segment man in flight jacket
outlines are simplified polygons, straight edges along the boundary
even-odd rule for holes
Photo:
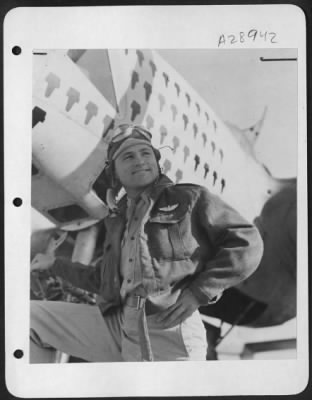
[[[67,280],[73,285],[97,294],[97,306],[54,302],[33,301],[31,307],[31,352],[32,362],[49,362],[54,348],[90,361],[187,360],[205,360],[207,348],[205,331],[198,312],[198,306],[215,303],[221,297],[224,290],[241,282],[255,271],[261,259],[263,248],[262,241],[256,228],[220,199],[201,186],[190,184],[175,184],[161,172],[159,165],[160,153],[151,145],[151,133],[141,127],[123,124],[116,129],[108,150],[107,174],[110,178],[112,188],[123,186],[126,194],[104,220],[106,233],[102,260],[95,268],[72,262],[64,258],[40,254],[33,260],[32,270],[46,270]],[[78,338],[72,339],[73,330]]]

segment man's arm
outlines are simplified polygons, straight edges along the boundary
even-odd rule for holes
[[[201,305],[211,304],[216,302],[221,296],[224,290],[239,283],[253,273],[259,265],[263,251],[263,246],[261,237],[256,227],[249,223],[230,207],[219,198],[211,194],[203,188],[203,191],[198,201],[194,210],[194,223],[199,224],[201,229],[209,242],[206,246],[213,246],[216,250],[215,256],[204,265],[202,271],[194,277],[189,286],[183,290],[176,303],[158,315],[157,321],[162,324],[164,328],[174,326],[187,318]]]
[[[257,268],[260,262],[263,252],[263,243],[260,234],[255,226],[248,222],[236,211],[220,199],[203,188],[201,195],[194,210],[195,214],[195,223],[199,223],[205,232],[210,243],[216,250],[215,256],[204,265],[202,271],[195,276],[189,287],[189,289],[200,304],[204,305],[213,303],[219,299],[225,289],[238,284],[252,274]]]
[[[80,263],[71,261],[63,257],[56,257],[44,254],[38,254],[31,263],[31,271],[47,271],[48,273],[56,275],[70,282],[74,286],[93,293],[98,293],[100,288],[100,261],[96,266],[96,267],[84,265]]]

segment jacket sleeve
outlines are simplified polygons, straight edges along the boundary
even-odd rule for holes
[[[260,234],[255,226],[248,222],[236,211],[224,202],[218,197],[210,193],[203,187],[201,194],[193,211],[195,213],[193,221],[200,225],[199,228],[205,232],[204,236],[207,238],[207,245],[212,246],[215,250],[213,256],[204,262],[199,273],[195,275],[194,279],[188,287],[201,305],[214,303],[220,298],[224,290],[241,282],[253,273],[257,268],[260,262],[263,252],[263,243]]]
[[[82,264],[77,262],[73,262],[63,257],[57,257],[54,263],[50,268],[49,272],[62,278],[70,282],[74,286],[80,288],[84,290],[98,294],[100,289],[100,268],[101,262],[98,262],[96,266],[90,266]]]

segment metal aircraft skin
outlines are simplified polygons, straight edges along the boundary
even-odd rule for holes
[[[88,230],[108,214],[105,179],[102,172],[105,166],[107,148],[114,125],[125,122],[144,126],[152,131],[154,147],[160,148],[162,170],[175,182],[189,182],[203,185],[222,198],[258,227],[264,242],[264,254],[258,270],[239,286],[227,290],[216,305],[201,308],[202,313],[234,324],[252,326],[274,326],[296,317],[296,179],[275,179],[268,170],[255,156],[253,146],[260,132],[267,110],[254,126],[243,130],[221,120],[205,101],[156,51],[148,50],[74,50],[34,51],[33,90],[32,191],[32,206],[57,227],[33,233],[31,256],[46,250],[51,238],[63,230],[70,231],[64,243],[54,252],[71,258],[77,232]],[[92,259],[100,256],[97,246]],[[101,235],[96,241],[101,242]]]

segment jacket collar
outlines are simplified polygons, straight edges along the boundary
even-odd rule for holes
[[[154,205],[157,200],[165,188],[174,185],[173,181],[170,180],[167,176],[162,174],[149,188],[148,186],[148,195],[151,199]],[[126,195],[119,201],[118,206],[118,211],[121,215],[125,215],[127,206],[127,197]]]
[[[150,188],[149,197],[153,200],[151,201],[156,202],[159,197],[165,188],[174,185],[173,181],[172,181],[165,175],[160,175],[160,176],[156,183],[152,185],[151,190]]]

